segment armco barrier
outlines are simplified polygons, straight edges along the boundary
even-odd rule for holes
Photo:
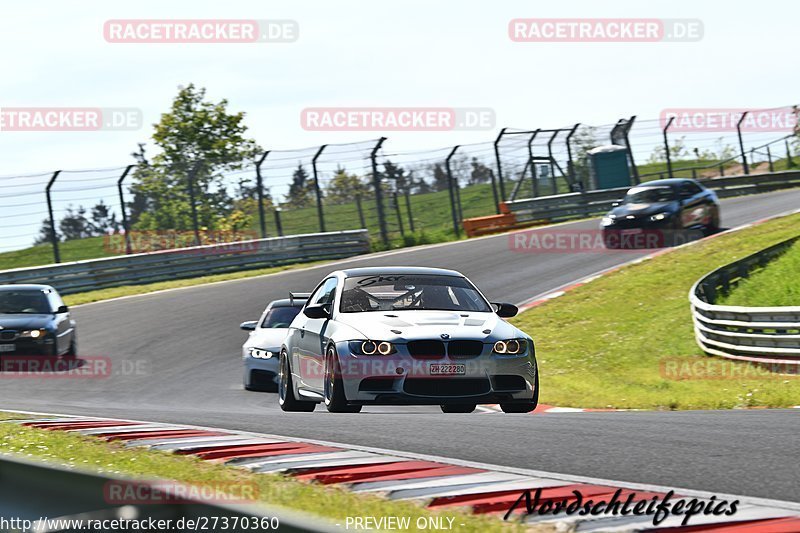
[[[8,530],[23,530],[22,521],[37,521],[43,518],[49,521],[27,529],[31,531],[74,531],[82,529],[92,530],[86,525],[102,520],[137,520],[146,525],[148,520],[170,520],[174,527],[160,528],[165,531],[196,530],[222,530],[236,532],[275,530],[290,532],[331,532],[339,530],[317,518],[280,510],[272,510],[261,505],[242,504],[230,505],[186,499],[176,503],[155,502],[121,505],[106,500],[108,483],[124,486],[129,483],[139,490],[150,487],[150,491],[157,494],[159,485],[157,481],[134,480],[82,472],[57,466],[51,466],[20,459],[5,458],[0,458],[0,516],[6,520],[16,519],[21,524],[16,528],[13,523]],[[279,527],[254,527],[264,523]],[[212,527],[216,520],[221,524],[216,528]],[[153,528],[143,527],[137,530],[145,531]],[[199,526],[190,527],[191,522]]]
[[[707,353],[734,359],[768,363],[800,364],[800,306],[786,307],[750,307],[714,305],[718,295],[729,291],[740,281],[784,252],[794,243],[800,240],[798,236],[775,245],[713,271],[702,278],[691,288],[689,295],[697,343]]]
[[[511,214],[515,215],[514,224],[522,224],[549,221],[556,221],[587,217],[604,214],[612,208],[612,204],[622,198],[629,187],[571,193],[510,201],[501,203],[499,208],[503,214]],[[800,171],[783,171],[780,172],[700,179],[700,183],[716,192],[720,198],[774,191],[789,188],[800,187]],[[502,230],[495,225],[494,230]]]
[[[298,235],[192,247],[34,267],[0,271],[0,284],[42,283],[54,286],[62,295],[126,285],[139,284],[270,267],[299,262],[340,259],[368,252],[370,247],[368,230],[351,230],[336,232]]]

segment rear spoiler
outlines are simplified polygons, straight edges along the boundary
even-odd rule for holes
[[[294,306],[294,302],[297,298],[297,300],[306,300],[311,297],[311,293],[290,292],[289,295],[290,305]]]

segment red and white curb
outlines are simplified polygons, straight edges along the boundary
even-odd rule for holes
[[[281,473],[303,480],[325,484],[343,485],[353,492],[379,494],[391,500],[413,500],[433,510],[446,512],[450,508],[467,508],[474,514],[503,516],[525,490],[541,488],[541,502],[574,501],[573,489],[579,491],[584,498],[609,499],[618,490],[622,490],[620,500],[635,492],[638,501],[670,492],[670,488],[490,465],[423,455],[241,431],[177,424],[167,424],[127,420],[59,415],[43,415],[43,417],[4,422],[42,429],[66,431],[117,442],[129,447],[141,447],[194,457],[256,472]],[[674,489],[677,495],[674,500],[695,498],[707,501],[713,497],[741,502],[733,516],[695,515],[687,526],[681,526],[682,516],[673,515],[654,527],[651,516],[581,516],[523,515],[524,508],[514,515],[529,524],[553,524],[561,531],[598,532],[625,531],[641,531],[737,533],[788,533],[800,531],[800,504],[796,503],[728,495],[718,495],[686,489]]]
[[[583,408],[561,407],[545,404],[538,404],[535,410],[528,414],[556,414],[573,413],[596,412],[606,412],[629,411],[633,411],[633,409],[598,408]],[[496,413],[503,412],[499,404],[488,404],[486,405],[479,405],[476,409],[482,413]]]

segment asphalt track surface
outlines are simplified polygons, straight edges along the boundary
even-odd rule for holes
[[[568,413],[543,415],[488,413],[444,415],[435,407],[367,407],[360,415],[330,414],[320,407],[312,414],[280,412],[275,394],[242,391],[240,348],[246,334],[238,329],[239,322],[256,318],[270,299],[285,297],[288,291],[308,291],[334,267],[323,266],[273,275],[97,303],[75,308],[82,357],[102,356],[112,358],[112,375],[104,379],[0,378],[0,408],[114,417],[222,427],[419,453],[545,471],[800,502],[800,469],[796,456],[800,409],[737,411]],[[415,265],[454,268],[469,276],[491,300],[518,303],[649,252],[623,251],[572,254],[560,253],[530,254],[510,251],[507,234],[455,243],[402,250],[347,260],[342,266]],[[723,200],[722,223],[727,228],[800,207],[800,189]],[[596,229],[597,219],[564,224],[561,229]],[[546,367],[542,369],[542,387],[547,387]]]

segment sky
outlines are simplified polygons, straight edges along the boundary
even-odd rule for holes
[[[231,111],[245,111],[249,133],[265,149],[286,149],[377,138],[382,132],[348,131],[306,131],[301,124],[301,110],[311,107],[406,107],[489,108],[494,112],[496,127],[477,131],[413,131],[388,133],[387,146],[396,151],[428,149],[491,140],[503,126],[531,129],[565,126],[576,123],[607,124],[630,115],[655,119],[665,107],[762,108],[794,104],[797,100],[796,27],[800,6],[794,2],[763,0],[755,4],[705,0],[635,1],[622,0],[545,2],[538,0],[369,2],[365,0],[228,1],[140,0],[128,3],[101,1],[33,1],[6,2],[0,24],[0,107],[70,107],[133,108],[142,112],[143,128],[130,131],[58,132],[0,132],[0,177],[68,170],[120,167],[133,162],[129,154],[152,134],[152,126],[167,109],[179,86],[191,83],[207,88],[210,100],[228,99]],[[700,19],[703,25],[703,39],[694,42],[514,43],[508,36],[508,21],[518,18],[618,18]],[[289,43],[203,44],[108,43],[104,38],[103,24],[110,19],[244,19],[297,21],[300,38]],[[20,242],[11,237],[0,217],[0,248],[16,247]],[[0,194],[0,215],[11,213]]]

